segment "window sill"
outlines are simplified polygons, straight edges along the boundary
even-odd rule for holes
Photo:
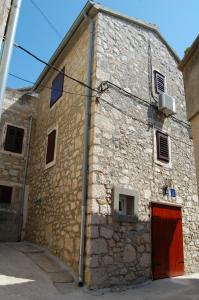
[[[5,150],[0,150],[0,153],[5,154],[11,156],[16,156],[20,158],[23,158],[24,156],[24,152],[21,153],[17,153]]]
[[[55,160],[45,165],[45,169],[48,169],[54,166],[56,162]]]
[[[129,216],[125,215],[121,215],[121,214],[115,212],[113,215],[113,218],[115,221],[122,222],[134,223],[138,222],[138,216],[136,215]]]

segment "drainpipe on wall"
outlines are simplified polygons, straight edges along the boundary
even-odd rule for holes
[[[28,170],[28,166],[30,153],[30,146],[32,127],[32,120],[33,120],[32,116],[30,116],[29,121],[27,141],[25,162],[24,171],[24,177],[22,189],[22,200],[20,212],[20,216],[19,231],[18,236],[19,236],[18,240],[22,240],[24,239],[26,220],[27,211],[26,194],[26,182]]]
[[[6,36],[5,38],[0,65],[0,121],[1,119],[2,112],[3,106],[4,97],[5,95],[6,85],[11,58],[14,40],[18,21],[21,3],[22,0],[13,0],[11,5],[11,9],[10,14],[8,19]]]
[[[86,224],[87,203],[88,181],[88,170],[89,148],[89,137],[90,121],[90,117],[91,97],[92,91],[87,86],[86,91],[86,95],[85,114],[85,129],[84,138],[83,161],[83,171],[82,190],[82,194],[81,217],[81,223],[80,240],[80,244],[79,267],[79,275],[78,282],[79,286],[83,286],[84,278],[84,270],[85,250],[85,246]],[[95,27],[93,19],[87,15],[84,16],[89,20],[90,32],[89,40],[88,57],[87,85],[91,87],[92,83],[92,68],[93,64],[94,42],[94,35]]]

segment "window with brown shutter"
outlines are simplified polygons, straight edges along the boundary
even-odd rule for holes
[[[4,145],[4,150],[11,152],[20,154],[22,153],[23,143],[24,133],[24,129],[22,128],[16,127],[12,125],[7,125],[6,134]]]
[[[163,162],[168,163],[169,163],[170,158],[169,147],[169,139],[168,135],[162,132],[157,130],[156,132],[156,136],[157,152],[157,159]]]
[[[64,73],[58,73],[58,74],[52,82],[51,95],[50,103],[50,107],[52,107],[62,95],[63,93],[64,76],[65,68],[63,68],[62,71]]]
[[[54,161],[55,152],[56,136],[56,129],[53,130],[53,131],[48,134],[47,148],[46,159],[46,164],[48,164],[52,162],[53,161]]]
[[[12,187],[8,186],[0,185],[0,203],[9,203],[11,202],[12,194]]]
[[[159,71],[154,71],[154,77],[155,85],[155,89],[156,93],[161,94],[165,92],[165,76],[158,72]]]

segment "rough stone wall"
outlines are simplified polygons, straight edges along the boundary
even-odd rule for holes
[[[98,85],[106,79],[147,102],[126,95],[117,89],[110,87],[102,95],[95,107],[94,126],[94,144],[91,148],[92,156],[90,163],[90,177],[92,181],[89,194],[88,205],[87,255],[85,279],[90,286],[106,286],[137,283],[151,277],[151,260],[150,205],[151,201],[174,203],[182,206],[185,267],[186,272],[195,272],[199,270],[199,248],[198,218],[199,214],[194,162],[193,157],[193,148],[186,125],[171,118],[162,118],[157,116],[156,109],[148,104],[156,102],[157,96],[154,89],[154,82],[152,82],[153,98],[149,88],[151,84],[150,75],[150,52],[152,68],[166,75],[167,93],[176,99],[177,118],[186,121],[185,103],[182,76],[177,68],[177,63],[165,44],[158,37],[155,33],[124,20],[100,13],[98,17],[97,42],[97,60],[96,79]],[[138,208],[138,221],[133,223],[115,221],[112,217],[113,187],[118,185],[138,191],[139,195]],[[154,158],[154,148],[153,127],[163,129],[169,134],[171,141],[171,154],[172,168],[167,168],[155,163]],[[177,191],[177,198],[171,198],[163,195],[162,189],[166,183],[167,179],[172,179]]]
[[[1,50],[1,46],[2,42],[6,27],[9,11],[10,10],[11,0],[0,0],[0,48]]]
[[[29,201],[29,214],[26,238],[38,243],[46,246],[56,255],[66,262],[74,273],[78,273],[80,235],[80,219],[82,192],[82,169],[85,111],[85,88],[65,77],[64,82],[63,90],[69,92],[69,94],[64,92],[61,98],[50,108],[51,89],[41,88],[40,93],[40,100],[37,107],[37,118],[34,125],[29,172],[29,182],[31,187]],[[89,31],[88,22],[84,21],[75,33],[54,65],[61,69],[65,66],[65,73],[86,83],[87,79],[87,63],[89,39]],[[46,169],[45,164],[46,157],[47,135],[48,130],[57,126],[58,131],[57,142],[56,161],[55,165]],[[58,74],[54,71],[49,73],[42,83],[49,87],[52,85],[52,81]],[[95,64],[94,62],[93,77],[93,83],[95,80]]]
[[[20,239],[20,235],[19,228],[21,220],[23,209],[22,189],[24,181],[25,161],[27,158],[27,136],[29,131],[30,121],[29,117],[33,114],[34,110],[34,103],[32,97],[27,96],[23,94],[28,93],[28,90],[7,90],[5,97],[2,117],[0,125],[0,184],[3,185],[13,186],[13,193],[12,200],[10,204],[0,203],[0,241],[16,241]],[[25,131],[23,150],[23,154],[21,155],[4,151],[3,142],[3,135],[5,128],[5,123],[9,123],[13,125],[20,126],[24,127]]]

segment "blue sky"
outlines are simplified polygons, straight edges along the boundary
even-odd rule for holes
[[[99,3],[107,7],[133,17],[138,18],[150,23],[156,24],[164,37],[171,46],[182,59],[184,51],[193,41],[198,34],[199,22],[198,12],[199,12],[199,0],[100,0]],[[31,0],[22,0],[22,4],[16,37],[15,41],[41,58],[45,60],[49,60],[61,41],[59,37],[54,32],[31,2]],[[41,9],[55,26],[61,36],[64,36],[85,4],[86,0],[33,0]],[[19,50],[14,48],[10,70],[11,73],[31,81],[35,81],[44,67],[43,65]],[[8,83],[8,87],[16,88],[28,86],[30,85],[9,76]]]

